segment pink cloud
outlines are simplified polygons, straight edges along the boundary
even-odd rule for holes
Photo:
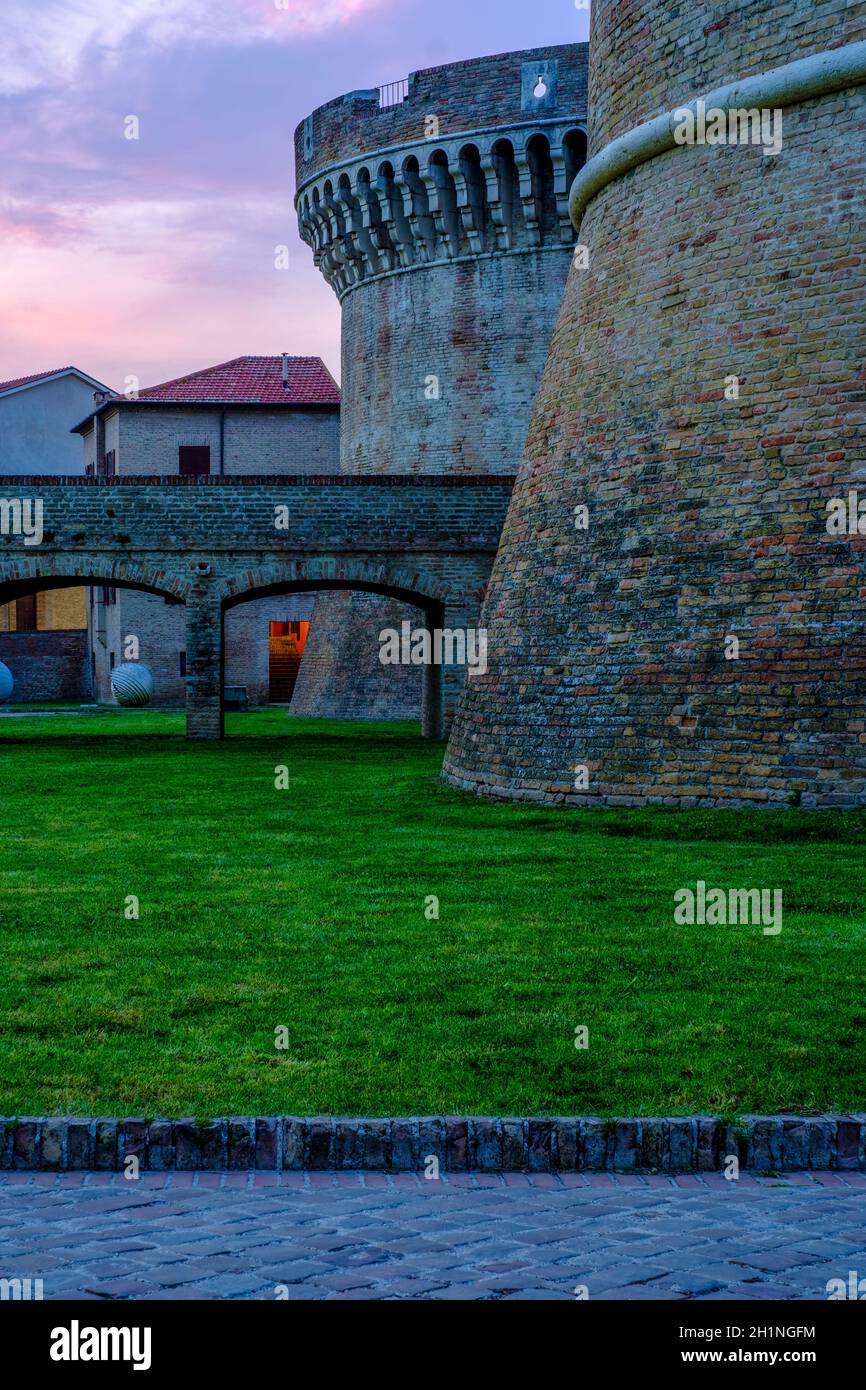
[[[36,6],[32,0],[3,0],[4,59],[0,74],[0,95],[20,93],[52,83],[72,81],[85,67],[85,59],[96,52],[105,61],[118,54],[130,37],[157,50],[192,41],[198,46],[232,46],[265,40],[282,41],[316,35],[352,23],[387,4],[390,0],[218,0],[90,0],[43,0]]]

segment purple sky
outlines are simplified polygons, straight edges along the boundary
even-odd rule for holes
[[[505,50],[586,39],[589,15],[569,0],[158,0],[3,0],[0,69],[0,380],[72,363],[116,388],[132,373],[144,386],[242,354],[320,354],[339,376],[339,309],[296,231],[293,195],[292,133],[312,108],[350,89],[375,86],[428,66]],[[292,249],[289,271],[274,269],[274,247],[284,243]],[[124,139],[124,119],[133,114],[141,122],[138,141]]]

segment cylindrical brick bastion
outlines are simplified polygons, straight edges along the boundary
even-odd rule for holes
[[[390,89],[358,90],[318,108],[295,132],[299,230],[342,305],[341,469],[361,473],[515,473],[517,469],[568,270],[575,233],[568,212],[568,189],[586,157],[587,45],[566,45],[487,57],[415,73]],[[418,626],[419,612],[370,596],[334,595],[319,600],[291,712],[354,717],[417,717],[421,689],[416,670],[378,665],[379,632],[407,620]]]
[[[866,4],[804,0],[670,6],[661,0],[594,0],[591,50],[589,162],[575,179],[570,206],[587,256],[574,258],[482,618],[489,631],[489,670],[465,688],[446,757],[445,777],[452,785],[500,796],[576,804],[866,806],[866,647],[863,616],[866,533],[866,178]],[[688,127],[675,109],[703,97],[725,120]]]

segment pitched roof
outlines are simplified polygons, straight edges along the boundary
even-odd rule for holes
[[[290,405],[340,405],[340,389],[319,357],[287,357],[287,383],[283,384],[283,356],[243,356],[232,360],[153,387],[140,390],[137,398],[139,402],[155,401],[190,403],[232,403]]]
[[[73,374],[98,389],[105,389],[102,384],[72,365],[61,368],[29,375],[5,381],[0,383],[0,395],[14,391],[69,374]]]

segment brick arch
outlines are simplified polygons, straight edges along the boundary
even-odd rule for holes
[[[369,592],[401,600],[425,610],[440,607],[448,601],[449,596],[440,582],[418,570],[403,565],[378,562],[349,557],[332,558],[318,556],[287,563],[273,563],[253,570],[245,569],[225,580],[221,586],[223,607],[231,608],[273,592],[337,590]]]
[[[44,589],[97,585],[106,585],[144,590],[163,596],[170,596],[187,603],[190,595],[190,584],[177,576],[143,563],[123,557],[112,559],[106,555],[78,553],[70,555],[53,554],[21,556],[8,560],[0,560],[0,603],[9,601],[9,597],[35,586]]]

